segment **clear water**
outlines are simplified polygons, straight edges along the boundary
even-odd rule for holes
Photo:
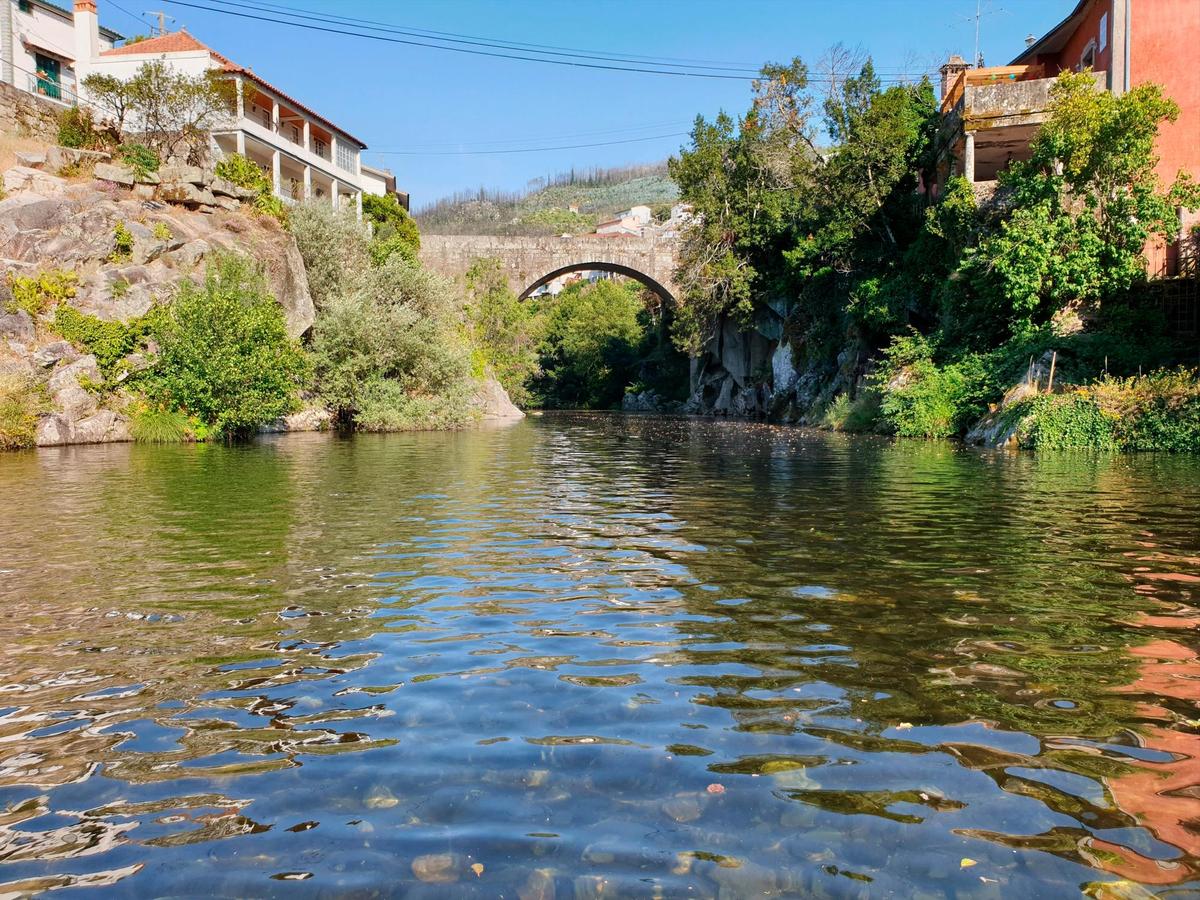
[[[759,426],[597,415],[546,415],[504,430],[377,437],[290,436],[248,447],[84,447],[0,456],[0,893],[80,886],[106,896],[741,897],[745,896],[930,897],[1182,896],[1200,890],[1200,611],[1200,460],[1162,457],[1013,456]]]

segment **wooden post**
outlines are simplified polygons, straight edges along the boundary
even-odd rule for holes
[[[1055,372],[1057,352],[1053,350],[1048,380],[1047,393],[1052,393]]]

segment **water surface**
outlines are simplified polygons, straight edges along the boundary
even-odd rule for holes
[[[911,897],[1183,896],[1200,889],[1200,612],[1200,460],[1168,457],[1016,456],[752,425],[598,415],[546,415],[504,430],[387,436],[289,436],[249,446],[83,446],[0,457],[0,893],[79,887],[104,896],[723,897],[760,896]]]

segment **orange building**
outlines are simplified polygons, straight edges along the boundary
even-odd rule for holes
[[[1159,179],[1168,185],[1182,169],[1200,181],[1200,0],[1079,0],[1072,13],[1040,39],[1034,40],[1006,67],[972,68],[956,56],[942,67],[943,146],[947,146],[938,181],[958,173],[973,182],[991,181],[1011,161],[1029,158],[1029,141],[1046,117],[1050,86],[1061,71],[1094,71],[1098,88],[1121,94],[1142,83],[1155,82],[1181,107],[1178,121],[1163,126],[1157,145]],[[1172,275],[1173,258],[1151,259],[1151,271]],[[1181,233],[1200,221],[1200,215],[1181,212]]]

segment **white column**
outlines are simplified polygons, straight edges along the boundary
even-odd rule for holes
[[[973,132],[967,132],[965,135],[965,143],[963,163],[963,174],[967,181],[973,183],[975,182],[975,140]]]
[[[309,120],[305,119],[303,122],[302,133],[303,146],[305,150],[311,152],[311,133]]]
[[[279,105],[276,100],[272,99],[272,105],[271,109],[272,113],[271,118],[271,130],[275,133],[279,133],[280,118],[279,111]]]
[[[246,151],[245,133],[239,128],[236,134],[236,147],[237,153],[243,156],[245,155]]]
[[[93,62],[99,55],[99,24],[95,0],[76,0],[73,11],[74,67],[76,78],[76,92],[82,97],[87,93],[82,83],[89,73]],[[11,61],[11,49],[6,54]],[[14,29],[14,47],[16,42]]]
[[[331,198],[332,206],[335,210],[338,208],[339,198],[339,188],[336,179],[331,182]]]
[[[363,192],[360,190],[355,193],[356,213],[356,217],[360,222],[362,219],[363,211],[362,207],[363,203]]]
[[[281,152],[277,149],[272,150],[272,170],[273,188],[276,195],[282,196],[281,161]]]
[[[310,200],[312,195],[312,188],[311,167],[306,164],[303,169],[303,199],[306,201]],[[307,124],[306,126],[306,137],[307,135]]]
[[[333,166],[337,166],[338,152],[337,154],[338,142],[336,135],[331,132],[330,135],[330,161]]]
[[[244,87],[243,79],[240,77],[235,78],[236,92],[236,115],[238,120],[245,118],[245,110]]]

